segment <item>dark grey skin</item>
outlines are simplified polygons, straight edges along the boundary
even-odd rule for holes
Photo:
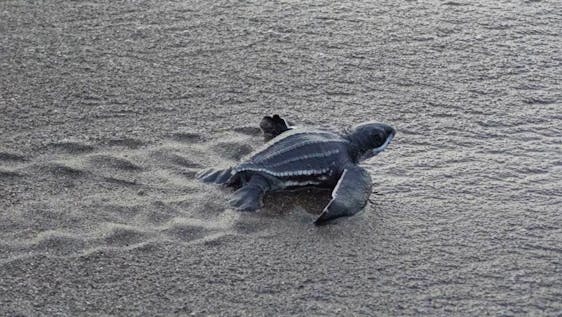
[[[332,199],[314,223],[320,225],[337,218],[351,216],[363,209],[371,193],[372,183],[369,173],[357,164],[378,154],[388,146],[396,133],[395,129],[388,125],[380,123],[364,123],[357,126],[347,133],[343,134],[322,130],[294,129],[283,119],[275,115],[264,117],[260,125],[266,139],[271,138],[262,149],[256,151],[238,165],[224,170],[207,170],[200,172],[197,176],[202,182],[218,184],[240,188],[233,194],[230,204],[235,208],[242,211],[255,211],[263,206],[263,196],[268,192],[311,186],[333,188]]]

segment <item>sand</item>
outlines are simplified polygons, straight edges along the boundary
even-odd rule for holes
[[[556,1],[487,2],[389,1],[343,3],[322,1],[250,2],[220,1],[11,1],[0,3],[0,315],[139,315],[308,316],[527,315],[556,316],[562,314],[562,99],[561,4]],[[299,124],[342,129],[370,119],[394,125],[399,132],[388,150],[364,164],[374,179],[374,192],[364,213],[319,228],[310,224],[329,199],[330,192],[308,191],[268,195],[264,209],[257,213],[238,213],[226,205],[231,191],[198,183],[193,175],[202,168],[229,166],[262,144],[258,123],[262,116],[277,113]]]

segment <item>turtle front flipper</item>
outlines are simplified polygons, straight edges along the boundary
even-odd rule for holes
[[[251,177],[250,182],[248,182],[235,192],[229,202],[232,207],[240,211],[255,211],[263,206],[263,197],[270,187],[268,182],[266,178],[260,175],[255,175]]]
[[[264,133],[264,137],[266,141],[276,137],[282,133],[291,129],[291,127],[287,121],[276,114],[272,116],[265,116],[260,123],[260,127]]]
[[[321,225],[331,220],[341,217],[351,216],[362,210],[366,204],[371,193],[372,184],[370,175],[366,170],[358,166],[350,166],[344,170],[339,180],[332,193],[332,199],[320,215],[313,224]]]

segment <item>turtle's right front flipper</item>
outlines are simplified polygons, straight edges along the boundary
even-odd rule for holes
[[[339,180],[332,193],[332,199],[324,209],[320,216],[315,220],[314,224],[321,225],[331,220],[341,217],[351,216],[362,210],[366,204],[371,193],[372,184],[370,175],[366,170],[358,166],[350,166],[344,170]]]
[[[291,129],[291,127],[287,121],[279,116],[276,114],[272,116],[265,116],[260,123],[260,127],[264,133],[264,137],[267,141],[271,139],[276,137],[282,133]]]

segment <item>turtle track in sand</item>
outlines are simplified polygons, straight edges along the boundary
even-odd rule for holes
[[[47,144],[32,155],[0,151],[0,181],[3,193],[12,199],[0,214],[0,252],[5,255],[1,262],[10,262],[22,257],[37,256],[67,257],[119,249],[145,249],[171,243],[187,244],[200,243],[215,245],[241,235],[265,234],[272,221],[295,220],[288,216],[286,211],[298,208],[298,195],[273,195],[265,201],[271,207],[257,214],[238,213],[227,206],[229,190],[199,183],[194,176],[201,168],[232,165],[263,142],[258,128],[239,127],[228,131],[219,132],[211,137],[191,131],[179,131],[153,143],[128,138],[101,140],[95,143],[78,140],[63,140]],[[310,221],[301,214],[296,219],[304,223]]]

